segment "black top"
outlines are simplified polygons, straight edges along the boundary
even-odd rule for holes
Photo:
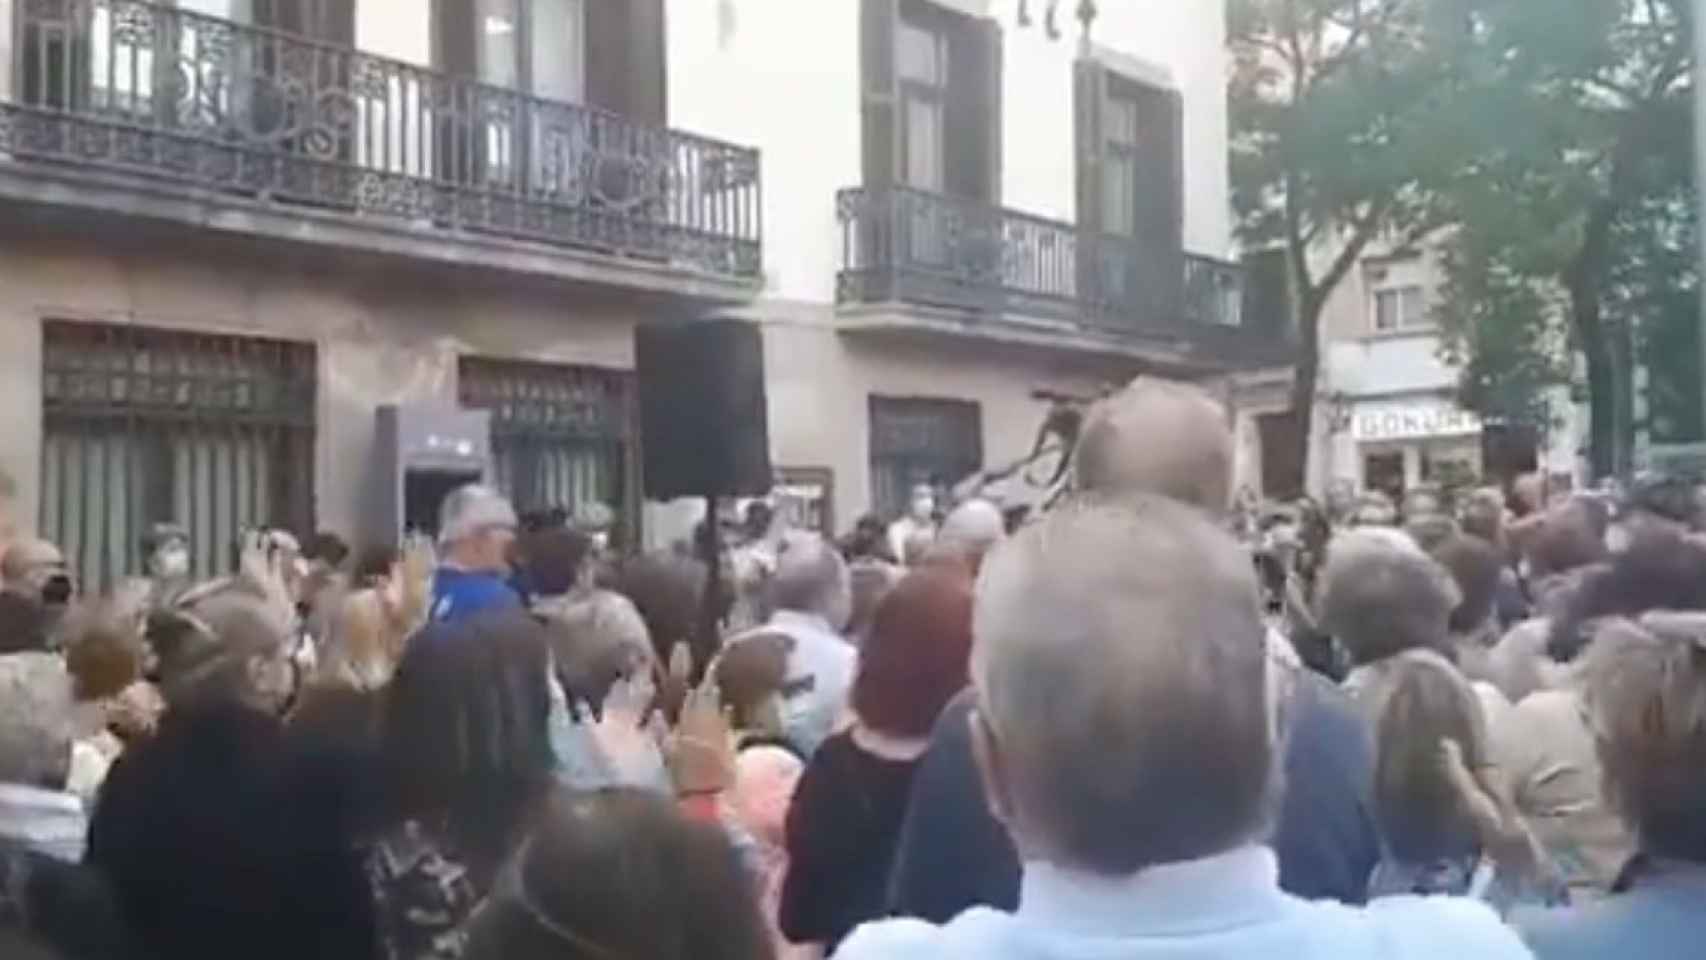
[[[1299,670],[1291,707],[1291,726],[1284,757],[1285,794],[1271,844],[1278,856],[1281,888],[1299,897],[1361,903],[1366,899],[1366,879],[1380,856],[1369,793],[1372,776],[1372,746],[1363,717],[1342,691],[1312,671]],[[887,912],[943,924],[967,908],[985,905],[1009,911],[1017,905],[1020,876],[1019,860],[1002,828],[987,811],[973,755],[967,719],[974,698],[968,690],[952,700],[937,722],[930,747],[922,762],[896,854]]]
[[[371,956],[375,942],[372,902],[351,837],[349,773],[333,758],[310,755],[287,742],[282,724],[275,717],[234,705],[218,704],[200,708],[168,708],[155,735],[130,749],[114,764],[103,786],[90,823],[85,863],[104,873],[140,956],[184,960],[240,956],[247,960],[302,960],[309,957],[358,958]]]
[[[881,759],[862,750],[846,732],[828,738],[811,758],[797,786],[785,828],[789,862],[778,914],[782,933],[796,943],[826,943],[830,952],[859,924],[884,916],[889,873],[902,819],[905,813],[916,762]]]

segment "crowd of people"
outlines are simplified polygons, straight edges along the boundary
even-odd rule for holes
[[[82,599],[54,545],[16,538],[0,553],[0,957],[73,959],[591,960],[1325,958],[1666,958],[1694,956],[1706,931],[1706,537],[1696,488],[1657,480],[1620,495],[1545,495],[1536,485],[1363,500],[1334,515],[1305,504],[1240,514],[1231,495],[1232,444],[1221,407],[1193,387],[1142,378],[1090,411],[1074,455],[1072,495],[1024,522],[995,503],[969,499],[938,516],[928,488],[894,524],[868,516],[841,542],[780,525],[759,502],[727,542],[726,588],[690,550],[618,557],[573,523],[524,521],[496,490],[470,485],[447,498],[436,538],[356,551],[332,534],[244,533],[229,577],[191,583],[185,530],[161,524],[141,544],[145,575]]]

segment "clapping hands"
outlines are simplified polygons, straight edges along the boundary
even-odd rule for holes
[[[677,725],[672,731],[655,705],[657,689],[650,674],[643,669],[618,680],[609,691],[595,720],[577,710],[577,719],[588,726],[616,781],[630,784],[673,783],[677,794],[719,793],[733,781],[734,749],[730,722],[715,681],[715,670],[707,670],[704,682],[697,688],[688,687],[693,658],[684,643],[672,649],[666,683],[687,689]]]
[[[735,769],[735,752],[729,712],[723,705],[714,667],[706,671],[702,685],[687,693],[670,751],[671,768],[678,792],[684,794],[716,793],[725,789],[732,783]]]

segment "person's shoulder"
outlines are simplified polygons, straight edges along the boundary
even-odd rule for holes
[[[1511,920],[1540,960],[1567,960],[1623,956],[1684,956],[1697,951],[1699,939],[1706,938],[1706,920],[1685,901],[1662,897],[1647,897],[1638,886],[1635,890],[1577,906],[1550,909],[1532,908],[1518,911]]]
[[[909,957],[932,957],[940,954],[947,942],[942,928],[917,919],[901,918],[868,923],[859,927],[843,941],[832,960],[898,960]]]
[[[1012,920],[1009,916],[986,908],[975,908],[940,926],[912,918],[887,919],[862,925],[843,941],[831,960],[908,960],[915,957],[937,960],[942,957],[960,957],[999,958],[1000,931]]]
[[[1351,692],[1315,671],[1305,668],[1298,668],[1293,673],[1293,694],[1299,704],[1300,714],[1319,719],[1326,719],[1337,724],[1360,729],[1364,726],[1363,714]]]
[[[850,729],[844,729],[831,734],[822,741],[807,762],[807,767],[814,767],[821,771],[832,770],[840,772],[857,766],[865,753],[855,743]]]
[[[1562,720],[1575,720],[1581,718],[1582,702],[1578,693],[1568,689],[1547,689],[1531,693],[1512,705],[1505,714],[1506,719],[1545,728]]]
[[[1603,955],[1608,932],[1624,929],[1626,918],[1618,903],[1601,902],[1565,908],[1551,909],[1524,909],[1513,915],[1512,921],[1537,956],[1550,960]]]
[[[1519,936],[1486,904],[1468,897],[1403,895],[1376,899],[1358,913],[1373,939],[1381,945],[1380,955],[1404,958],[1458,957],[1479,960],[1525,960],[1532,955]]]

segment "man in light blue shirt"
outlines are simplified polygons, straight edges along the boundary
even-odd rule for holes
[[[990,807],[1007,828],[1023,864],[1018,908],[1010,913],[975,907],[941,927],[913,920],[887,920],[862,927],[842,944],[837,960],[1005,960],[1202,960],[1273,956],[1296,960],[1523,960],[1531,955],[1486,906],[1459,898],[1393,897],[1366,908],[1300,900],[1280,890],[1275,855],[1264,845],[1279,798],[1279,719],[1271,708],[1263,626],[1249,554],[1200,511],[1143,493],[1112,500],[1087,498],[1060,506],[992,552],[983,565],[974,611],[971,675],[978,705],[968,720]]]
[[[806,758],[835,730],[845,709],[856,667],[857,652],[841,633],[851,612],[851,591],[848,570],[838,551],[818,534],[791,530],[779,544],[775,571],[766,587],[773,614],[766,624],[731,639],[734,644],[762,635],[781,635],[788,650],[781,711],[785,738]]]

